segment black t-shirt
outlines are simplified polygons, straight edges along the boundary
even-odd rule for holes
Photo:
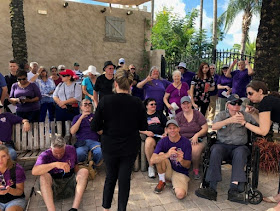
[[[103,152],[112,156],[121,156],[134,154],[138,153],[140,146],[141,140],[139,132],[147,129],[147,125],[146,112],[144,106],[142,102],[139,98],[127,94],[121,93],[116,94],[108,95],[103,97],[100,101],[96,110],[95,115],[91,123],[91,129],[94,131],[98,131],[103,130],[103,134],[101,136],[101,146]]]
[[[269,111],[271,112],[271,121],[275,122],[280,123],[280,98],[278,97],[268,95],[267,97],[266,95],[260,103],[259,106],[259,113]]]
[[[150,115],[147,114],[148,131],[152,131],[154,134],[161,135],[164,133],[164,129],[167,121],[167,119],[163,114],[162,112],[158,111],[157,110],[154,114]]]
[[[8,94],[10,94],[11,88],[14,82],[15,84],[17,81],[17,77],[11,74],[7,75],[6,74],[5,78],[7,85],[8,90]]]
[[[105,77],[105,74],[104,74],[100,76],[99,76],[96,81],[94,89],[97,93],[98,91],[99,96],[99,100],[101,100],[103,96],[111,94],[113,94],[113,90],[112,92],[113,86],[114,78],[113,78],[110,80]]]

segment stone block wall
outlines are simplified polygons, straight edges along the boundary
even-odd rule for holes
[[[25,26],[27,39],[28,57],[28,62],[35,61],[48,68],[53,65],[57,66],[62,63],[72,70],[74,62],[79,62],[81,70],[85,70],[90,65],[95,65],[98,71],[102,72],[104,61],[111,60],[116,64],[121,57],[125,58],[127,64],[133,63],[140,68],[143,62],[143,55],[145,36],[149,39],[150,35],[150,31],[146,25],[146,19],[150,19],[150,13],[142,11],[134,10],[132,15],[126,15],[127,9],[109,8],[107,7],[105,13],[100,13],[104,6],[91,5],[72,2],[68,2],[68,7],[63,7],[64,1],[60,0],[25,0],[24,4]],[[11,35],[11,29],[9,15],[9,0],[0,0],[0,57],[1,73],[5,74],[8,73],[8,62],[12,58]],[[119,17],[125,20],[125,38],[126,42],[109,42],[104,40],[105,36],[105,16]]]

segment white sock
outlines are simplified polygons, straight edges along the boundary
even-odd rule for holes
[[[159,180],[160,180],[164,182],[165,182],[165,173],[159,174],[158,172]]]

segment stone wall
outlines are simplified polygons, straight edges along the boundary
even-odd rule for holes
[[[73,63],[78,61],[81,70],[85,70],[90,65],[95,65],[98,71],[102,72],[104,61],[111,60],[116,64],[121,57],[126,59],[127,64],[133,63],[140,68],[143,62],[143,54],[145,37],[145,33],[148,40],[150,35],[150,30],[147,26],[146,19],[150,19],[150,13],[142,11],[134,10],[132,15],[126,15],[127,9],[109,8],[107,7],[105,13],[100,13],[104,6],[100,6],[69,2],[68,8],[63,7],[64,1],[60,0],[25,0],[24,4],[25,26],[27,39],[28,57],[28,62],[35,61],[48,68],[53,65],[65,64],[67,68],[73,68]],[[0,57],[1,73],[8,74],[8,61],[12,59],[11,36],[11,29],[9,15],[9,0],[0,0]],[[105,20],[106,16],[118,17],[124,19],[125,27],[125,42],[112,42],[104,41],[105,35]]]

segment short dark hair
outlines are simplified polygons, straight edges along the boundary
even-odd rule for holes
[[[10,60],[9,63],[16,63],[17,65],[19,64],[15,61],[17,60]]]
[[[261,88],[263,92],[263,94],[267,95],[265,94],[268,94],[268,89],[265,83],[261,81],[255,80],[252,81],[246,86],[249,87],[258,92]]]
[[[18,71],[17,69],[16,76],[19,77],[23,76],[27,77],[27,72],[21,69],[19,69]]]
[[[145,109],[146,107],[150,102],[155,101],[155,102],[157,101],[153,98],[148,98],[144,100],[144,103]]]

